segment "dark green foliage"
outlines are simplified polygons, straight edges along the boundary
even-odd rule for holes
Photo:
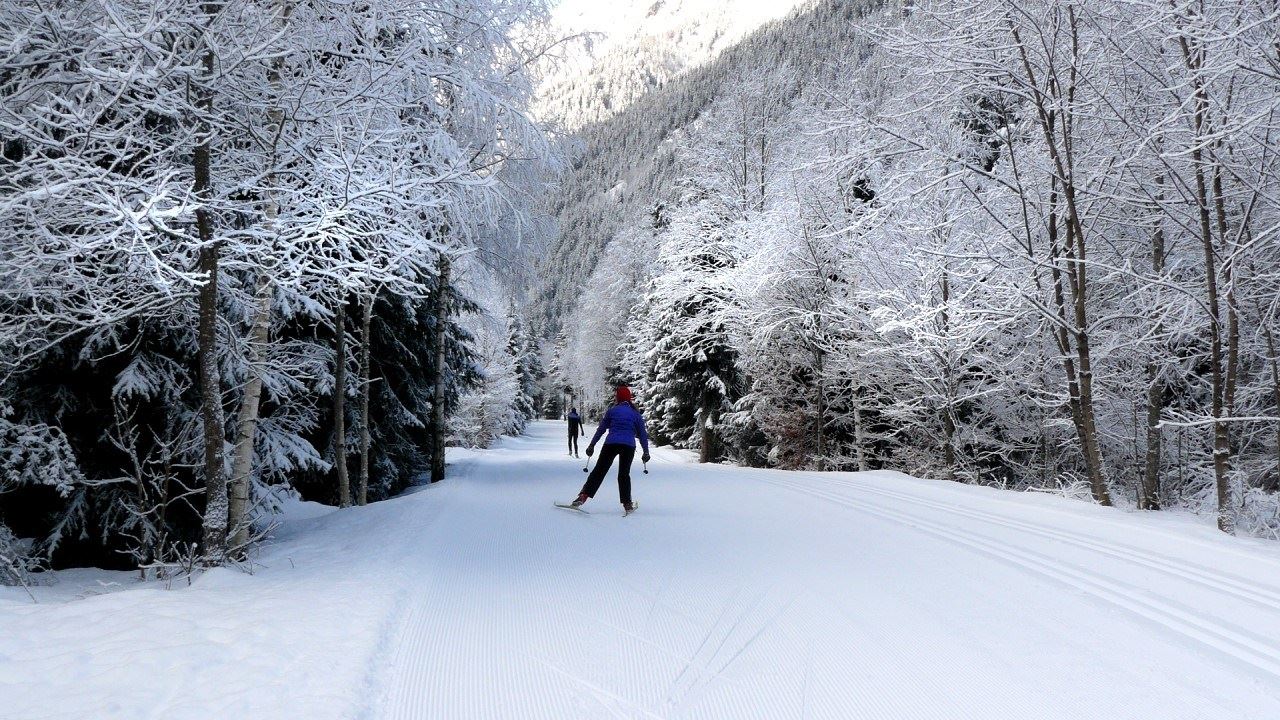
[[[514,404],[514,408],[519,431],[523,431],[524,425],[538,416],[537,408],[542,404],[539,389],[546,373],[542,366],[536,342],[526,330],[523,322],[513,304],[508,314],[508,335],[507,352],[513,358],[519,388]]]
[[[198,467],[198,399],[193,383],[194,341],[189,324],[160,320],[127,322],[89,336],[78,335],[56,345],[0,387],[9,403],[8,417],[0,416],[0,442],[22,429],[32,448],[21,456],[44,458],[44,473],[27,472],[14,457],[0,464],[0,524],[8,525],[18,537],[34,539],[53,567],[84,565],[125,568],[170,557],[181,544],[199,540],[202,505]],[[383,294],[374,305],[372,364],[370,500],[391,497],[413,483],[430,462],[431,395],[434,379],[432,336],[434,297],[411,299]],[[272,336],[284,362],[311,363],[317,373],[315,386],[267,380],[256,447],[257,486],[287,484],[307,498],[332,503],[336,497],[331,468],[314,448],[331,448],[332,366],[319,360],[332,346],[332,330],[300,303],[298,313],[278,318]],[[459,323],[462,314],[479,310],[473,302],[448,287],[449,299],[446,357],[447,414],[462,391],[475,385],[479,376],[467,331]],[[358,448],[358,403],[348,402],[349,448]],[[358,344],[360,305],[354,296],[347,312],[349,336]],[[237,357],[224,360],[224,372],[231,383],[243,383],[245,369]],[[354,353],[349,359],[349,400],[360,391]],[[229,304],[224,320],[245,316]],[[349,456],[353,478],[358,466],[358,453]],[[225,409],[229,424],[236,408],[230,401]]]
[[[423,298],[398,297],[383,293],[375,302],[372,323],[370,422],[370,460],[369,501],[378,501],[395,495],[416,482],[429,468],[432,450],[431,408],[435,377],[435,293],[441,291],[435,278],[426,278],[432,292]],[[446,416],[451,413],[461,393],[476,385],[480,376],[468,331],[458,322],[463,314],[478,312],[479,308],[450,285],[444,288],[449,313],[445,332]],[[357,401],[360,379],[355,372],[355,349],[347,360],[350,365],[346,424],[349,473],[354,479],[358,469],[358,436],[361,421]],[[290,480],[305,498],[333,504],[338,499],[331,469],[297,475]],[[319,412],[315,429],[306,437],[314,446],[326,448],[326,461],[333,462],[332,401],[318,397]],[[359,343],[359,301],[353,298],[346,311],[349,336]],[[331,331],[326,329],[323,337],[315,338],[326,346],[332,346]]]

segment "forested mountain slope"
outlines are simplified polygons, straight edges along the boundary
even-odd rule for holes
[[[711,61],[638,98],[613,117],[586,126],[577,132],[582,144],[571,169],[552,199],[552,212],[559,218],[560,232],[552,244],[542,272],[543,285],[540,301],[552,328],[557,326],[565,309],[573,303],[600,255],[625,219],[646,213],[673,196],[674,142],[732,82],[753,78],[776,85],[778,109],[801,87],[794,78],[821,79],[836,59],[855,51],[858,44],[856,18],[881,3],[870,0],[827,0],[800,9],[785,18],[765,25]],[[605,87],[599,87],[599,98],[616,97]]]
[[[699,67],[766,22],[786,16],[795,7],[809,0],[629,0],[607,3],[596,0],[563,0],[553,11],[552,20],[556,35],[570,40],[564,44],[565,56],[540,86],[533,109],[538,115],[558,121],[571,130],[602,121],[627,108],[634,100],[663,85],[687,70]]]

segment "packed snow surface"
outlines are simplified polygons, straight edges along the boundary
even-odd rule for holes
[[[0,593],[0,716],[8,720],[51,718],[556,718],[1154,718],[1280,718],[1280,551],[1275,544],[1220,536],[1194,519],[1121,512],[1057,498],[913,479],[896,473],[816,474],[693,465],[679,453],[658,451],[647,477],[635,469],[639,514],[623,519],[611,480],[583,515],[553,508],[552,501],[573,498],[583,478],[581,463],[564,456],[564,424],[545,422],[487,452],[454,452],[450,480],[377,505],[318,514],[315,506],[295,507],[251,575],[223,569],[171,590],[121,574],[68,573],[57,586],[35,588],[38,605],[12,587]]]

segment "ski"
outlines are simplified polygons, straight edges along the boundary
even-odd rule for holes
[[[555,502],[552,504],[556,507],[579,513],[584,515],[588,515],[591,513],[580,507],[574,506],[570,503],[565,503]]]

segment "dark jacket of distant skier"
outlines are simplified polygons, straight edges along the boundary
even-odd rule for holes
[[[615,459],[619,461],[618,479],[619,487],[619,499],[628,510],[632,509],[630,470],[634,457],[636,439],[640,441],[643,451],[642,462],[650,460],[648,435],[643,417],[632,403],[632,394],[627,386],[619,386],[616,392],[617,403],[605,413],[587,449],[588,457],[593,454],[596,443],[604,436],[604,443],[601,455],[582,490],[577,505],[594,496]]]
[[[567,416],[568,424],[568,446],[570,455],[577,457],[579,452],[578,443],[578,437],[584,434],[581,417],[575,408],[572,408]]]

